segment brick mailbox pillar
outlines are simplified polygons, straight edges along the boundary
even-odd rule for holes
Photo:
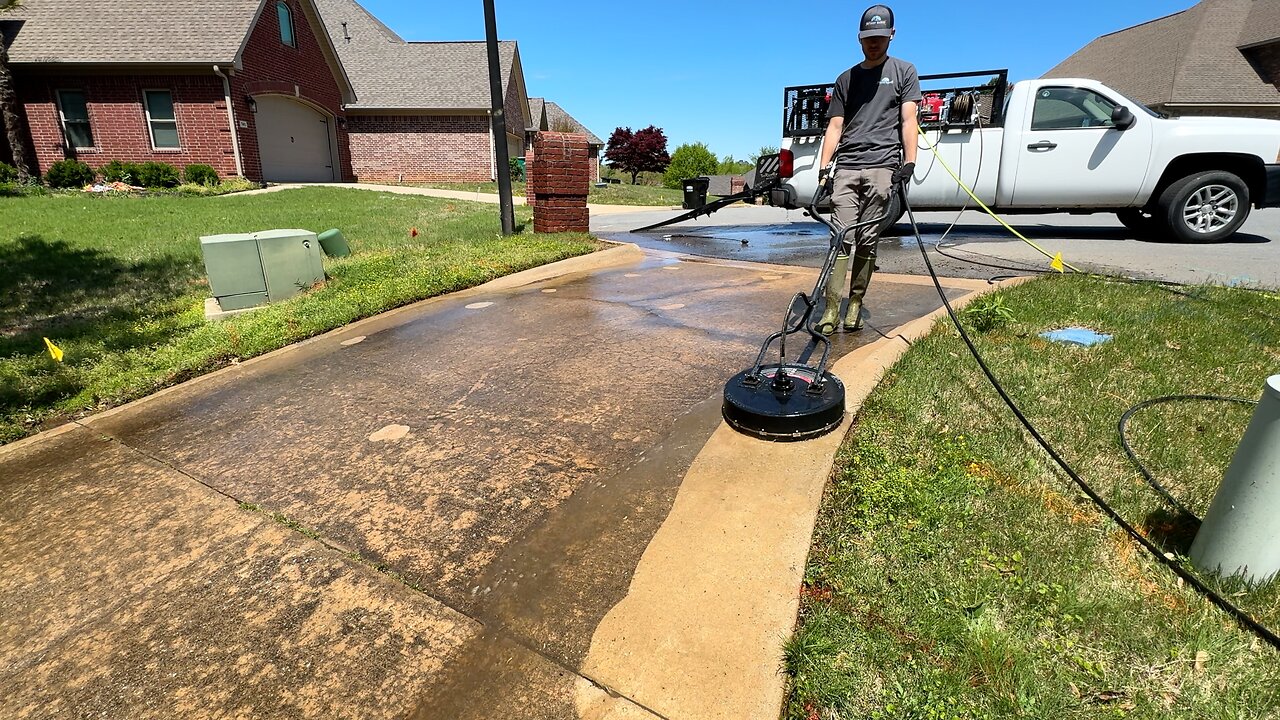
[[[534,139],[534,165],[529,169],[528,190],[534,202],[534,231],[541,233],[572,232],[586,232],[590,229],[587,202],[591,178],[588,140],[585,135],[573,133],[539,132]]]

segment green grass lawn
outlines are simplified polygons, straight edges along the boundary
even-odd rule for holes
[[[134,399],[166,386],[404,304],[483,283],[499,276],[594,250],[598,245],[587,235],[538,235],[528,231],[503,239],[496,207],[468,202],[333,188],[311,188],[252,196],[202,197],[100,197],[81,195],[0,198],[0,372],[0,442],[9,442],[67,417]],[[348,259],[326,259],[327,285],[294,299],[216,324],[203,321],[203,301],[209,294],[198,239],[201,235],[299,227],[318,232],[333,227],[342,229],[354,252]],[[44,348],[42,337],[48,337],[65,351],[64,363],[55,363]],[[517,207],[517,222],[531,226],[527,210]]]
[[[985,380],[952,328],[945,324],[913,346],[867,401],[840,452],[824,501],[806,573],[800,624],[784,650],[791,687],[785,715],[790,718],[1280,718],[1280,654],[1246,631],[1150,558],[1090,503],[1031,441]],[[987,361],[1041,432],[1120,513],[1171,554],[1185,554],[1196,525],[1166,508],[1122,453],[1115,426],[1122,412],[1143,399],[1170,394],[1216,394],[1258,399],[1265,378],[1280,368],[1280,296],[1219,288],[1176,290],[1067,275],[1047,278],[998,293],[1015,318],[975,336]],[[1179,403],[1149,408],[1131,420],[1131,442],[1156,475],[1196,513],[1203,515],[1250,417],[1252,408],[1225,403]],[[1280,629],[1280,580],[1255,590],[1215,580],[1211,582],[1271,629]],[[1077,324],[1115,335],[1113,342],[1087,349],[1048,343],[1039,332]]]
[[[587,202],[594,204],[675,207],[683,203],[683,190],[644,185],[628,185],[625,180],[623,184],[611,184],[601,188],[591,186]],[[492,194],[498,193],[496,182],[484,183],[438,183],[422,185],[425,187]],[[518,197],[524,197],[526,190],[526,184],[522,182],[513,183],[513,194]]]

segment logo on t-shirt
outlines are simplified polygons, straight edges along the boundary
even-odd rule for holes
[[[892,83],[891,79],[887,77],[883,77],[879,82],[879,84],[883,85],[887,85],[892,84]]]

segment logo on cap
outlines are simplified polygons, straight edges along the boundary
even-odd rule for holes
[[[876,37],[892,37],[893,31],[893,14],[891,9],[883,5],[875,5],[864,12],[860,26],[859,38]]]

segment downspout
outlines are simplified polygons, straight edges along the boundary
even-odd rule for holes
[[[491,177],[492,179],[496,180],[497,176],[496,142],[492,125],[490,122],[489,134],[490,138]],[[489,110],[488,114],[491,118],[493,111]]]
[[[238,134],[232,101],[229,77],[221,71],[219,65],[213,65],[213,72],[223,79],[224,93],[236,170],[238,176],[244,177],[243,164],[238,139]]]

